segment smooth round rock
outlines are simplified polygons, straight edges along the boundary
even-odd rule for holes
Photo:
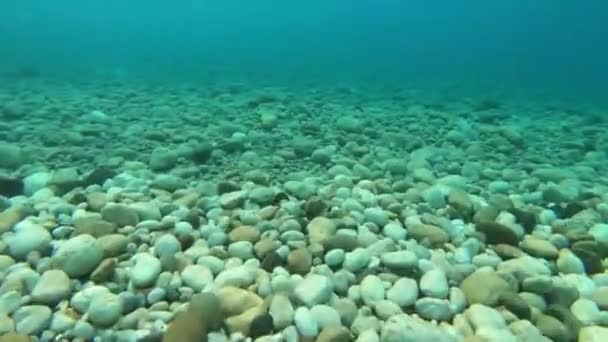
[[[123,310],[123,302],[120,296],[110,293],[106,293],[106,294],[94,297],[90,303],[88,312],[89,316],[89,319],[93,325],[100,327],[106,327],[111,326],[121,318]]]
[[[90,235],[86,234],[82,234],[72,238],[63,243],[58,249],[52,260],[54,266],[64,271],[69,277],[74,278],[81,277],[90,273],[96,268],[103,259],[104,253],[102,246],[97,239]]]
[[[135,266],[131,270],[129,275],[131,281],[135,287],[139,288],[143,288],[152,286],[158,277],[162,269],[161,262],[155,257],[146,253],[142,253],[137,256],[137,260]]]
[[[63,270],[48,270],[43,273],[31,293],[32,301],[38,303],[52,305],[70,297],[71,291],[71,286],[69,277]]]
[[[191,287],[194,291],[199,292],[209,285],[213,284],[213,275],[211,271],[205,266],[201,265],[189,265],[184,268],[181,274],[182,279],[185,285]]]

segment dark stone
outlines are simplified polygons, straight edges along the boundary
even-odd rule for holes
[[[531,316],[531,310],[527,303],[516,293],[512,292],[506,292],[501,295],[499,299],[499,303],[512,313],[516,315],[518,318],[523,319],[530,320]]]
[[[188,310],[197,312],[199,315],[202,323],[207,327],[210,332],[220,328],[224,320],[221,314],[219,298],[213,293],[209,292],[197,293],[191,298]]]
[[[237,191],[241,189],[241,187],[238,183],[231,181],[223,180],[225,181],[219,181],[217,185],[217,191],[219,195],[223,194]]]
[[[571,250],[574,254],[580,258],[584,265],[585,269],[588,274],[593,274],[602,273],[604,268],[603,269],[601,250],[600,246],[594,241],[590,241],[586,240],[577,242],[571,246]]]
[[[311,220],[312,219],[323,214],[323,213],[327,207],[326,203],[319,197],[317,196],[313,196],[307,200],[305,204],[305,211],[307,219]]]
[[[549,187],[542,192],[542,196],[544,201],[550,203],[560,203],[564,201],[564,196],[559,190],[554,187]]]
[[[519,208],[512,208],[511,212],[516,218],[518,223],[520,223],[527,233],[529,233],[533,230],[537,223],[537,215]]]
[[[250,337],[255,338],[271,334],[273,332],[273,328],[274,324],[272,316],[268,313],[263,313],[252,320],[250,327],[250,334],[249,332]]]
[[[330,237],[324,241],[324,248],[327,252],[333,249],[342,249],[347,252],[351,251],[359,246],[359,242],[355,236],[348,235],[344,234],[341,234]]]
[[[102,185],[107,180],[115,177],[117,173],[113,170],[107,167],[102,166],[95,169],[85,176],[83,183],[84,186],[94,185],[94,184],[98,185]]]
[[[123,304],[123,313],[125,315],[145,306],[146,302],[146,296],[142,293],[137,293],[137,294],[129,292],[122,292],[118,295],[122,298]]]
[[[271,253],[267,254],[264,258],[261,263],[261,267],[265,270],[270,273],[277,267],[285,265],[283,260],[278,253],[274,252]]]
[[[580,298],[580,293],[576,287],[558,283],[554,283],[553,287],[551,291],[545,295],[547,302],[554,304],[559,305],[566,307],[570,307],[574,302]]]
[[[498,216],[500,212],[496,207],[492,206],[487,206],[480,209],[474,214],[473,218],[473,222],[477,224],[477,223],[482,222],[490,222],[495,220]]]
[[[563,218],[570,218],[576,214],[586,209],[586,207],[582,204],[578,202],[569,202],[571,203],[567,203],[563,210],[562,217]]]
[[[24,184],[21,179],[15,178],[5,175],[0,175],[0,195],[8,197],[12,197],[16,196],[23,195],[24,191]]]
[[[287,193],[283,192],[278,192],[275,196],[274,201],[273,199],[273,204],[276,205],[280,204],[282,201],[289,200],[289,197]]]
[[[563,323],[567,328],[572,337],[568,340],[575,340],[576,336],[578,336],[580,329],[584,326],[582,322],[567,308],[563,306],[556,304],[551,304],[546,308],[545,314],[549,315],[554,317]]]
[[[476,224],[476,230],[484,234],[486,243],[493,244],[498,244],[502,243],[514,246],[517,246],[519,242],[519,239],[515,231],[504,225],[493,221],[482,221],[477,223]]]
[[[186,221],[189,223],[196,229],[200,226],[201,222],[200,214],[198,210],[196,209],[190,209],[186,217]]]
[[[180,242],[182,249],[182,250],[186,250],[192,246],[194,242],[194,237],[190,234],[180,234],[178,237],[178,241]]]
[[[210,158],[212,154],[213,150],[213,146],[209,143],[200,143],[194,146],[193,146],[190,152],[190,156],[193,161],[198,164],[203,164],[207,162]]]

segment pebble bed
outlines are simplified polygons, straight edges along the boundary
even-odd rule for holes
[[[194,87],[172,88],[118,84],[100,85],[27,85],[30,90],[0,94],[0,170],[0,332],[0,341],[203,341],[434,342],[515,341],[608,341],[608,229],[607,124],[588,113],[584,115],[546,105],[464,99],[434,105],[396,90],[388,96],[348,89],[270,89],[233,85],[201,90]]]

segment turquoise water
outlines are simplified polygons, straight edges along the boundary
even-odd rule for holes
[[[118,77],[159,81],[215,82],[236,80],[277,85],[332,85],[339,83],[350,85],[414,86],[432,93],[450,91],[465,95],[494,94],[598,104],[602,102],[604,83],[608,76],[608,45],[604,43],[608,28],[603,21],[608,9],[607,2],[594,0],[585,2],[540,0],[536,1],[394,1],[308,1],[296,3],[266,0],[247,3],[243,1],[53,1],[33,1],[5,1],[0,7],[1,71],[12,72],[21,68],[38,70],[40,75],[61,78],[78,77],[92,81]]]

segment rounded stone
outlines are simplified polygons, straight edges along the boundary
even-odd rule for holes
[[[250,326],[249,333],[250,337],[255,338],[262,336],[268,335],[272,333],[274,326],[273,317],[268,313],[263,313],[253,319]]]
[[[442,299],[447,297],[449,292],[449,287],[448,283],[447,278],[444,272],[439,269],[432,269],[427,272],[421,277],[420,284],[420,288],[421,292],[427,296]]]
[[[106,221],[113,223],[119,227],[128,226],[136,226],[139,221],[139,217],[137,212],[135,209],[123,204],[109,203],[102,208],[101,212],[102,218]]]
[[[88,313],[90,322],[94,325],[100,327],[107,327],[111,326],[121,318],[123,310],[123,302],[120,296],[111,293],[107,293],[102,295],[94,297],[90,303]]]
[[[24,259],[31,251],[43,251],[47,249],[52,239],[51,234],[43,227],[32,224],[28,224],[22,227],[19,227],[15,234],[8,239],[9,254],[16,259]]]
[[[96,268],[103,259],[104,253],[101,243],[91,235],[83,234],[72,238],[63,243],[58,249],[52,260],[54,266],[64,271],[69,277],[74,278],[81,277],[90,273]]]
[[[181,251],[181,244],[179,240],[172,234],[165,234],[156,239],[154,246],[154,251],[160,258],[168,256],[172,256]]]
[[[136,263],[134,267],[130,270],[130,279],[133,284],[136,288],[142,288],[149,287],[154,284],[160,273],[162,268],[161,262],[155,257],[146,253],[142,253],[136,256]]]
[[[16,332],[18,333],[30,335],[38,335],[44,331],[50,324],[52,317],[52,312],[49,307],[42,305],[31,305],[27,306],[24,306],[20,308],[14,313],[12,317],[15,322]]]
[[[378,276],[372,275],[368,275],[361,281],[360,288],[361,298],[366,305],[371,306],[377,302],[385,298],[385,290],[384,285],[382,281]]]
[[[290,252],[287,259],[287,264],[288,270],[292,273],[303,274],[307,274],[310,270],[312,266],[312,256],[308,249],[304,248],[300,248]]]
[[[71,293],[71,289],[70,280],[67,274],[61,270],[48,270],[43,273],[31,293],[32,301],[37,303],[53,305],[69,297]]]
[[[211,271],[206,266],[200,265],[189,265],[184,268],[181,274],[182,279],[185,285],[191,287],[194,291],[199,292],[206,288],[209,285],[213,284],[213,275]]]

